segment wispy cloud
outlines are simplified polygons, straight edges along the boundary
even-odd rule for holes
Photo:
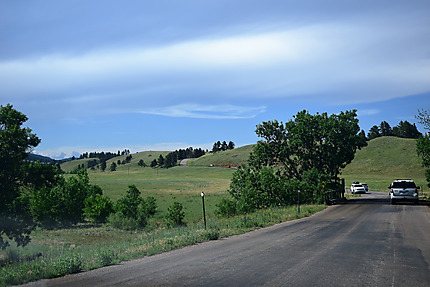
[[[179,105],[156,108],[148,110],[143,110],[139,113],[147,114],[151,114],[172,117],[201,118],[199,119],[235,119],[252,118],[261,113],[265,112],[266,107],[263,106],[259,107],[250,107],[227,105],[214,105],[184,104]]]

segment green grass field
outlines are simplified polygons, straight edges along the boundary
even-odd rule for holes
[[[225,168],[191,167],[177,167],[167,169],[153,169],[149,167],[127,170],[125,169],[113,172],[90,172],[90,183],[99,185],[103,190],[105,194],[115,201],[123,195],[124,195],[130,184],[135,184],[141,192],[143,197],[152,196],[156,198],[159,211],[158,216],[163,216],[169,206],[175,201],[177,201],[183,204],[187,222],[194,222],[202,219],[202,205],[201,192],[205,192],[205,206],[209,215],[213,214],[217,204],[226,194],[234,170]]]

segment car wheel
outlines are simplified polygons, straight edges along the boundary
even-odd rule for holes
[[[391,203],[393,206],[396,202],[395,199],[391,199]]]

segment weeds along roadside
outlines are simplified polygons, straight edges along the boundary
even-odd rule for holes
[[[309,216],[326,208],[326,205],[301,205],[300,216],[297,212],[297,207],[275,208],[260,210],[250,214],[224,218],[208,217],[206,231],[202,222],[183,227],[169,228],[162,227],[156,222],[151,222],[145,230],[129,231],[119,230],[104,226],[80,226],[68,229],[52,230],[36,230],[32,236],[32,243],[23,248],[13,246],[1,252],[0,263],[0,286],[5,286],[24,283],[44,278],[51,278],[110,265],[123,261],[157,254],[201,242],[213,240],[243,233],[282,222]]]

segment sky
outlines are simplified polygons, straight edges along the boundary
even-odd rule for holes
[[[101,1],[75,0],[62,1],[50,0],[16,1],[0,0],[0,105],[10,104],[30,118],[26,124],[43,140],[33,152],[57,159],[92,151],[115,151],[128,149],[132,152],[151,150],[172,150],[189,147],[210,149],[215,141],[233,141],[237,147],[255,143],[259,140],[255,133],[256,125],[268,120],[289,121],[302,109],[312,114],[325,112],[331,114],[356,108],[361,128],[367,133],[372,126],[386,121],[393,127],[406,120],[416,124],[421,133],[425,131],[415,118],[419,109],[430,109],[430,0],[391,1],[293,0],[236,1],[213,0]]]

